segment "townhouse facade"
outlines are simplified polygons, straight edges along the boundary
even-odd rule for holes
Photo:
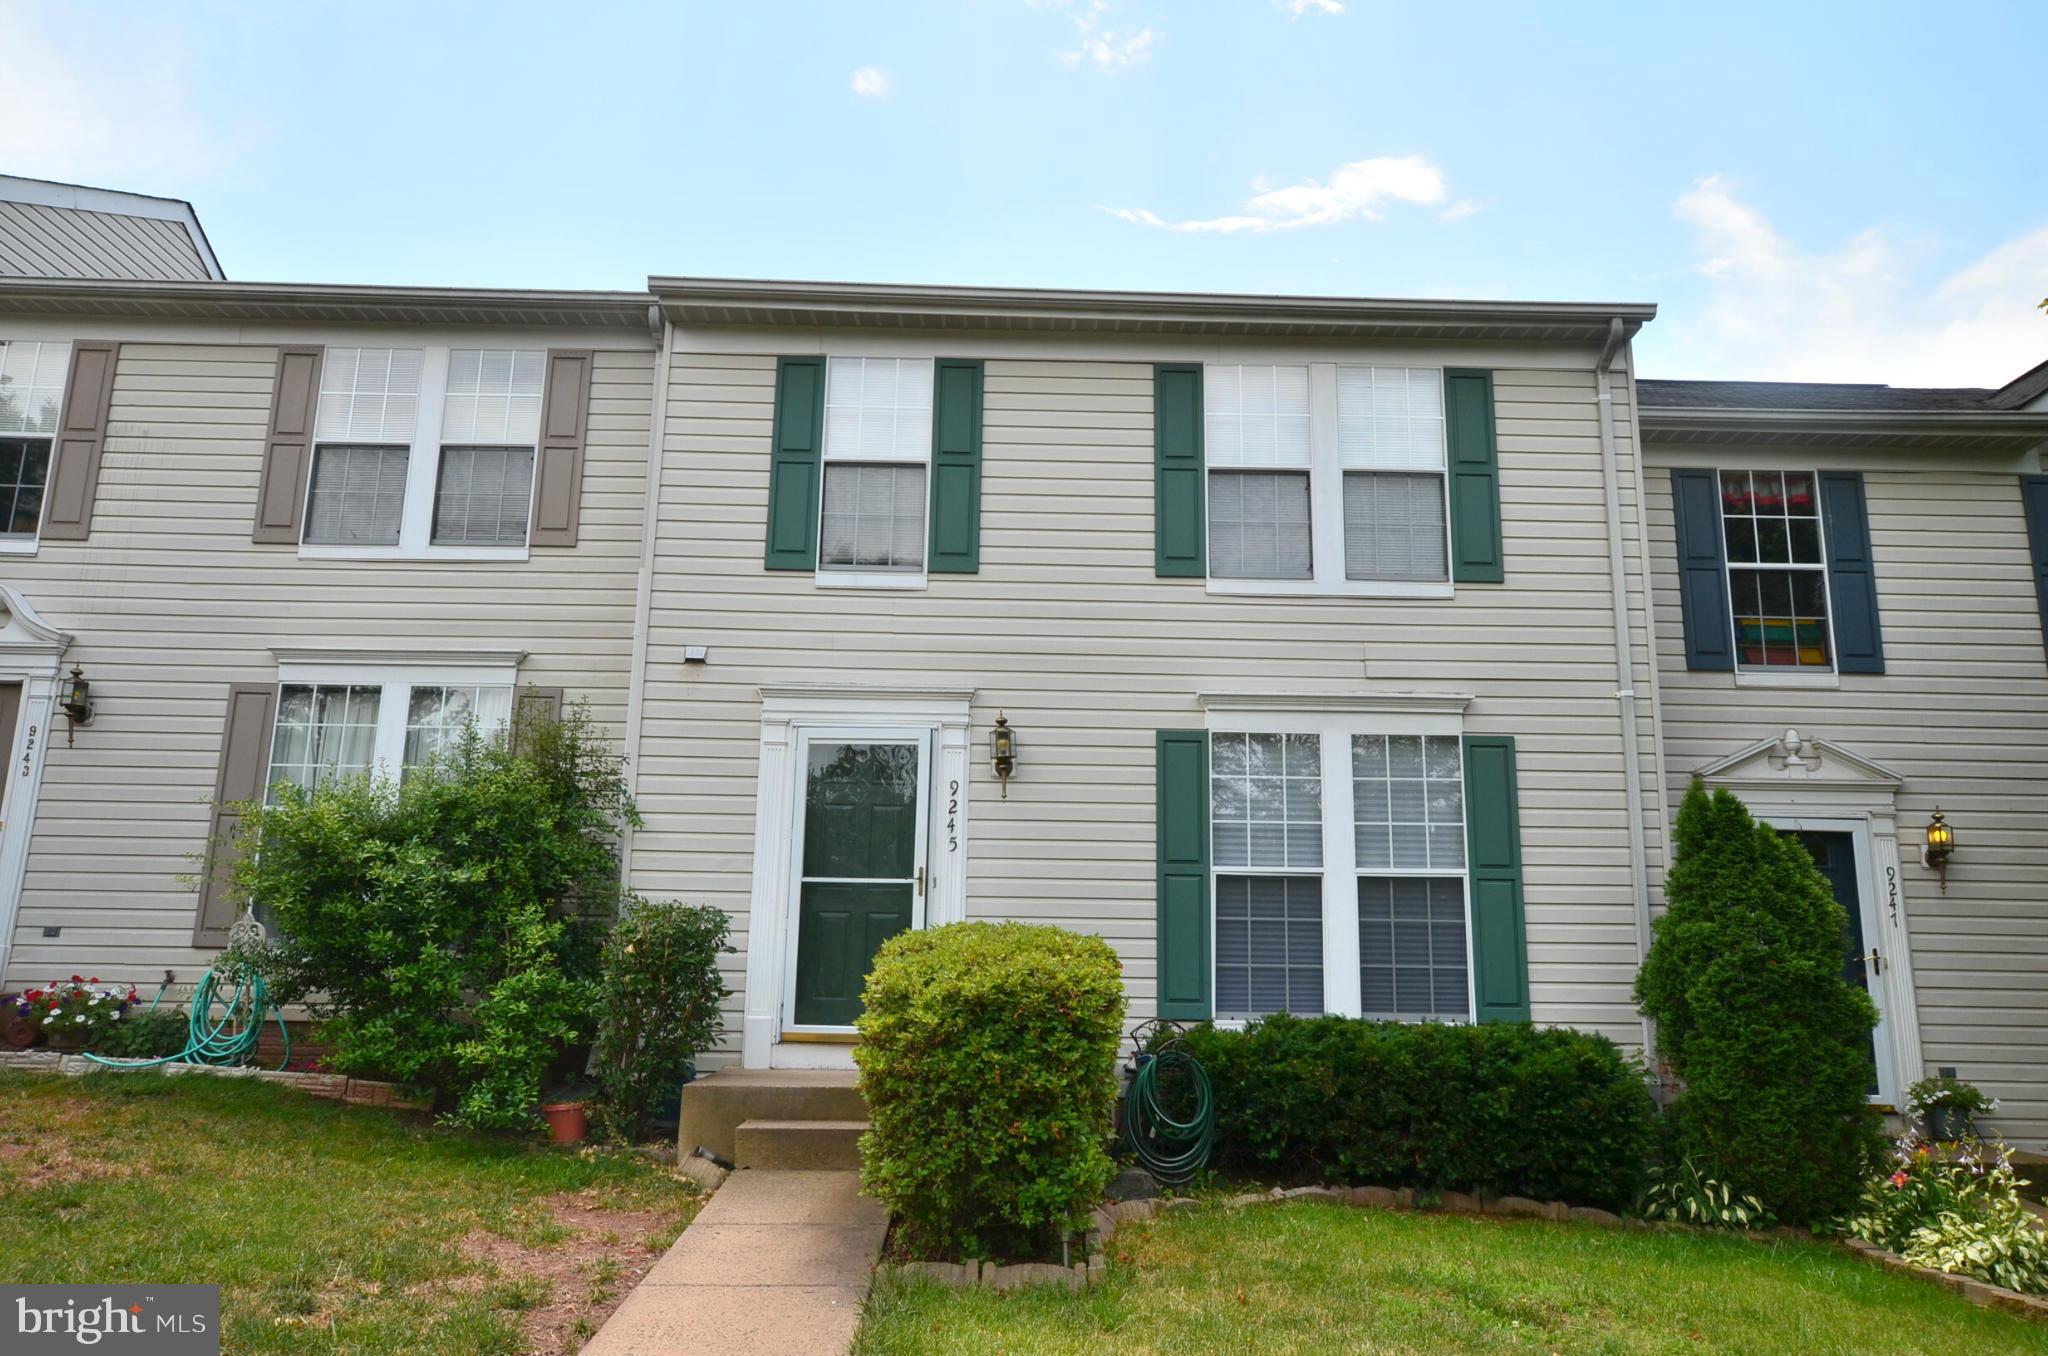
[[[725,908],[734,921],[725,1061],[765,1067],[843,1067],[867,957],[894,930],[967,918],[1024,918],[1103,934],[1122,956],[1133,1017],[1242,1019],[1282,1009],[1426,1020],[1534,1019],[1649,1042],[1630,992],[1656,907],[1676,798],[1698,774],[1807,840],[1859,929],[1845,951],[1884,1009],[1873,1098],[1896,1105],[1914,1077],[1948,1066],[2006,1099],[1996,1125],[2021,1144],[2048,1141],[2047,661],[2041,635],[2048,541],[2039,391],[1877,395],[1940,408],[1814,411],[1850,397],[1637,380],[1629,341],[1655,310],[1638,305],[1378,301],[650,279],[647,293],[504,292],[32,276],[0,280],[0,469],[15,472],[0,553],[0,728],[13,732],[0,829],[0,989],[81,970],[142,983],[197,980],[239,910],[205,860],[231,802],[277,783],[416,763],[466,720],[502,723],[517,703],[582,703],[621,746],[645,824],[623,846],[631,889]],[[1940,871],[1917,846],[1938,803],[1959,845]],[[77,669],[91,719],[66,718]]]

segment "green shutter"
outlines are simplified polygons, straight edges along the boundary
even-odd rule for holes
[[[982,471],[983,364],[977,360],[938,360],[935,374],[928,572],[935,573],[977,573],[979,563],[979,529]]]
[[[1162,577],[1202,577],[1206,574],[1202,366],[1198,364],[1156,364],[1155,369],[1155,535],[1156,575]]]
[[[1480,1022],[1525,1021],[1531,1019],[1514,739],[1507,736],[1466,736],[1463,740],[1464,769],[1476,1013]]]
[[[1211,1017],[1208,741],[1206,731],[1164,730],[1157,732],[1157,1016],[1171,1020],[1198,1021]]]
[[[765,564],[768,569],[811,571],[816,565],[824,406],[825,362],[821,357],[789,357],[778,361],[769,501],[766,530]]]
[[[1491,372],[1480,370],[1448,369],[1445,373],[1445,402],[1453,581],[1461,583],[1504,582],[1498,461]]]

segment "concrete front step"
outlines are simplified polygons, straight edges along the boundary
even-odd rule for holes
[[[737,1128],[747,1120],[864,1122],[868,1113],[855,1085],[854,1072],[836,1070],[773,1070],[722,1069],[683,1086],[678,1143],[684,1155],[701,1145],[731,1162],[737,1156]]]
[[[741,1123],[736,1130],[736,1162],[740,1168],[800,1170],[857,1170],[860,1166],[859,1138],[868,1128],[866,1120],[779,1120],[753,1119]]]

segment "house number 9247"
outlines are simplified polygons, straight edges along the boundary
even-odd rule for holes
[[[946,825],[948,832],[949,843],[948,850],[950,854],[958,851],[957,829],[958,797],[960,783],[956,778],[949,782],[948,819]]]

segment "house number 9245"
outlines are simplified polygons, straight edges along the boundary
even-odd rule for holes
[[[958,845],[957,832],[958,797],[960,782],[956,779],[949,781],[948,819],[946,825],[948,832],[949,844],[948,849],[949,853],[957,852]]]

